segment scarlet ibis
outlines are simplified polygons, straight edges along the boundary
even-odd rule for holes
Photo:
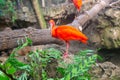
[[[72,0],[74,4],[74,5],[77,9],[79,13],[79,11],[82,5],[82,0]]]
[[[50,20],[49,22],[51,27],[51,33],[52,37],[53,37],[57,38],[66,42],[66,51],[63,55],[63,59],[64,58],[68,57],[68,53],[69,43],[70,40],[76,40],[80,41],[85,44],[87,43],[88,38],[81,32],[77,29],[72,26],[64,25],[58,26],[56,27],[54,20]]]

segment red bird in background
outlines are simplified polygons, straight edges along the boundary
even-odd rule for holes
[[[82,0],[72,0],[74,4],[74,6],[78,9],[76,10],[80,11],[82,4]]]
[[[76,40],[80,41],[85,44],[87,43],[88,38],[81,32],[75,28],[71,26],[65,25],[58,26],[56,27],[54,20],[50,20],[49,22],[51,27],[51,33],[52,37],[53,37],[57,38],[66,42],[66,51],[63,55],[63,59],[64,58],[68,57],[68,53],[69,43],[70,40]]]

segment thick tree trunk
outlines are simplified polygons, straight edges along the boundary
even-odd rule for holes
[[[36,45],[43,44],[56,43],[60,44],[58,43],[61,43],[61,41],[57,39],[51,37],[50,32],[50,30],[46,29],[38,30],[40,29],[26,28],[28,29],[14,30],[15,31],[10,30],[6,30],[2,32],[0,32],[0,50],[8,49],[16,47],[18,45],[17,42],[18,40],[23,39],[24,39],[25,35],[26,36],[32,39],[33,43],[34,44],[38,44]],[[107,6],[112,0],[101,0],[101,2],[100,2],[94,6],[91,10],[87,11],[87,15],[86,13],[77,17],[72,23],[71,25],[73,25],[73,26],[78,28],[78,27],[83,25],[86,22],[92,18],[96,15],[97,15],[98,12],[100,12],[100,10]]]
[[[33,42],[33,45],[44,44],[56,43],[57,44],[61,44],[63,43],[59,40],[51,37],[50,32],[50,30],[46,29],[41,29],[43,30],[31,28],[30,27],[26,29],[15,30],[11,31],[13,30],[8,30],[8,29],[2,32],[0,32],[0,50],[8,49],[13,48],[17,46],[18,46],[18,41],[22,39],[25,41],[25,36],[31,38]]]

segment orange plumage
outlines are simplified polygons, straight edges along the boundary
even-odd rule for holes
[[[74,5],[77,9],[79,11],[82,5],[82,0],[73,0]]]
[[[75,28],[71,26],[63,25],[57,27],[55,26],[55,22],[52,20],[49,21],[49,22],[51,26],[51,33],[52,37],[58,38],[59,39],[65,41],[67,45],[66,48],[66,52],[64,53],[64,57],[67,57],[68,55],[69,41],[72,40],[77,40],[82,42],[86,44],[88,39],[84,34]]]

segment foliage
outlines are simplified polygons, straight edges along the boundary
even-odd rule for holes
[[[17,79],[17,76],[15,76],[15,72],[16,73],[21,70],[25,70],[26,73],[26,71],[29,72],[31,68],[30,67],[29,65],[19,61],[15,58],[15,53],[16,55],[17,51],[23,48],[31,43],[31,40],[28,38],[26,38],[26,43],[25,43],[22,45],[14,49],[10,56],[9,57],[4,63],[0,63],[0,72],[1,70],[0,78],[5,77],[3,78],[7,78],[4,80]],[[23,76],[22,74],[20,77]]]
[[[47,73],[45,71],[45,67],[46,67],[48,62],[50,62],[50,60],[54,58],[55,59],[61,58],[60,57],[60,51],[53,49],[54,48],[43,50],[38,50],[30,52],[30,54],[28,56],[29,63],[27,64],[24,63],[19,61],[15,58],[17,51],[25,47],[26,46],[31,45],[31,43],[32,43],[30,39],[26,37],[26,42],[22,45],[20,45],[16,48],[15,48],[9,57],[5,62],[4,65],[2,62],[0,65],[0,79],[8,80],[12,79],[23,80],[28,80],[29,76],[32,79],[39,80],[42,75],[42,79],[41,77],[42,80],[46,80],[47,78]],[[22,71],[21,74],[21,75],[16,76],[15,73],[20,72],[18,71]],[[42,74],[41,76],[37,73],[40,73],[38,72],[42,71]]]
[[[14,0],[13,1],[11,0],[0,0],[0,16],[4,16],[4,17],[8,15],[12,16],[11,17],[11,21],[14,22],[16,18],[16,13],[14,8],[15,4]]]
[[[95,64],[97,57],[97,55],[95,54],[93,54],[93,50],[86,50],[79,52],[79,54],[75,55],[73,59],[73,62],[69,64],[67,64],[63,62],[62,64],[63,64],[67,67],[65,68],[60,67],[58,68],[59,72],[61,72],[63,75],[64,77],[60,80],[90,80],[90,76],[89,72],[88,72],[92,65]]]
[[[71,59],[72,62],[67,64],[61,56],[61,52],[60,51],[53,48],[41,50],[31,51],[27,56],[27,63],[19,62],[21,61],[17,60],[15,56],[16,56],[17,51],[23,48],[28,45],[31,45],[32,43],[32,41],[28,38],[26,38],[26,42],[24,44],[20,45],[14,50],[13,51],[9,57],[5,62],[0,64],[0,80],[8,80],[12,79],[21,80],[90,80],[90,77],[89,70],[94,63],[95,65],[96,58],[97,60],[97,55],[92,53],[94,53],[94,51],[92,50],[85,50],[81,51]],[[62,75],[61,77],[57,75],[56,74],[55,78],[50,78],[48,75],[47,68],[48,64],[53,60],[57,61],[58,64],[62,64],[62,66],[58,65],[57,68],[57,73],[61,74]],[[15,74],[17,73],[21,73],[19,75]]]
[[[9,77],[5,75],[1,70],[0,72],[0,80],[9,80]]]
[[[48,79],[47,76],[46,69],[48,62],[49,62],[53,59],[60,59],[61,55],[60,57],[60,51],[56,50],[52,48],[48,49],[42,50],[37,50],[33,52],[30,52],[32,53],[28,55],[30,64],[29,64],[32,68],[31,72],[30,73],[32,74],[30,74],[33,79],[36,80],[42,79],[43,80],[47,80]]]

